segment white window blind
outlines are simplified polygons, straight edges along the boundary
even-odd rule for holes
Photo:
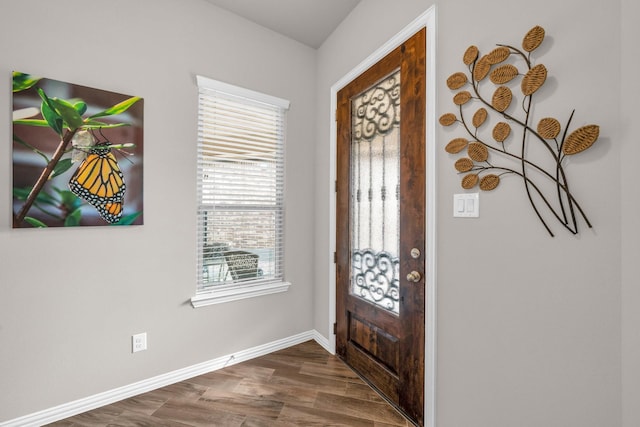
[[[197,233],[198,256],[197,271],[198,282],[196,296],[192,301],[195,307],[200,301],[219,302],[261,294],[281,291],[283,283],[284,248],[284,143],[287,101],[198,76],[197,80],[199,89],[197,187],[198,204]]]

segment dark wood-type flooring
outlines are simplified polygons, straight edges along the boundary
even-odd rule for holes
[[[409,422],[356,375],[341,361],[327,352],[313,340],[298,345],[143,394],[50,424],[57,427],[130,426],[169,426],[174,427],[207,426],[355,426],[412,426]]]

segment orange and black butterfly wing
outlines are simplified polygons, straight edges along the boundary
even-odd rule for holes
[[[69,181],[69,187],[72,192],[94,206],[105,220],[111,223],[118,222],[122,214],[123,202],[126,186],[123,175],[115,158],[110,149],[99,144],[92,148]]]
[[[123,211],[123,202],[108,202],[103,205],[94,205],[102,218],[106,221],[110,223],[114,223],[118,222],[121,218]]]

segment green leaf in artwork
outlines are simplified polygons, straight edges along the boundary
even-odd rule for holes
[[[41,191],[36,198],[36,202],[42,204],[47,204],[55,206],[59,205],[59,201],[54,197],[50,194],[44,191]]]
[[[79,101],[73,104],[74,109],[75,108],[79,115],[83,115],[86,112],[87,108],[87,104],[83,101]]]
[[[120,114],[124,112],[142,98],[139,97],[132,97],[104,110],[89,117],[89,119]]]
[[[63,131],[63,126],[64,122],[61,116],[54,110],[50,108],[49,104],[43,101],[41,107],[42,116],[44,117],[47,123],[58,135],[62,135]]]
[[[58,206],[61,202],[45,191],[40,191],[36,197],[35,204],[37,205],[41,205]],[[25,187],[21,188],[13,187],[13,197],[19,200],[27,200],[27,199],[33,190],[33,187]]]
[[[121,127],[130,126],[130,124],[128,123],[111,123],[111,124],[99,121],[88,119],[86,119],[82,127],[84,129],[97,129],[101,128],[104,129]]]
[[[114,225],[129,225],[133,224],[136,219],[143,213],[141,212],[135,212],[135,213],[124,216],[117,223],[111,224]]]
[[[35,85],[40,79],[39,77],[35,77],[28,74],[13,71],[13,93],[28,89]]]
[[[43,152],[30,144],[29,144],[16,135],[14,133],[13,136],[13,141],[25,147],[30,150],[39,155],[44,159],[46,165],[47,164],[51,161],[50,160],[46,153]],[[45,122],[47,121],[41,121],[44,122],[44,126],[48,126],[49,125]]]
[[[80,208],[77,208],[66,217],[64,222],[64,226],[76,226],[80,225],[80,222],[82,213]]]
[[[38,88],[37,91],[42,100],[41,110],[43,118],[45,119],[47,123],[58,135],[62,136],[63,126],[63,120],[62,118],[55,109],[50,99],[42,89]]]
[[[58,113],[69,127],[70,129],[75,130],[83,125],[83,120],[81,116],[71,103],[59,98],[50,98],[50,102]]]
[[[46,94],[41,88],[37,88],[37,91],[42,100],[48,105],[51,110],[54,110],[54,106],[51,103],[50,99]]]
[[[18,188],[14,187],[13,190],[13,197],[19,200],[26,200],[30,192],[30,188]]]
[[[64,190],[56,189],[56,190],[60,196],[62,205],[69,211],[73,211],[79,208],[82,204],[82,200],[72,192],[68,190]]]
[[[46,224],[39,220],[31,217],[26,217],[24,218],[25,222],[26,222],[34,227],[39,228],[46,228],[48,227]]]
[[[50,175],[50,179],[55,177],[64,173],[72,167],[72,159],[70,158],[64,158],[66,159],[61,159],[55,166],[51,176]]]
[[[40,204],[57,205],[58,201],[46,192],[42,191],[36,196],[35,202]],[[33,187],[27,187],[21,188],[13,187],[13,197],[19,200],[26,200],[31,192]]]
[[[13,124],[18,124],[30,126],[46,127],[50,126],[48,122],[46,120],[36,119],[18,119],[20,120],[15,120],[14,119]]]

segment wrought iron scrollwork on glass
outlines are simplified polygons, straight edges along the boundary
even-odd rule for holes
[[[352,99],[351,148],[351,199],[350,203],[351,231],[352,275],[351,294],[399,315],[398,297],[399,293],[398,249],[399,245],[399,177],[400,141],[399,137],[400,111],[400,71],[396,70]]]
[[[385,135],[400,123],[400,85],[399,74],[392,74],[370,90],[364,93],[361,97],[361,103],[354,113],[354,134],[355,140],[370,139],[378,135]]]
[[[352,256],[353,292],[362,298],[395,313],[398,313],[399,291],[399,259],[390,255],[388,252],[375,252],[369,249],[363,250],[354,250]]]

